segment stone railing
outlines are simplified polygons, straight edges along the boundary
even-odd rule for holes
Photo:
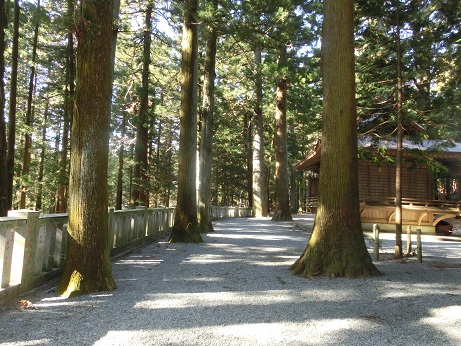
[[[60,275],[65,262],[67,239],[67,214],[40,214],[39,212],[24,210],[9,211],[8,217],[0,217],[0,302],[27,292]],[[112,256],[132,249],[167,234],[173,225],[175,208],[151,208],[139,207],[135,209],[117,210],[109,209],[109,241]],[[212,219],[239,217],[251,217],[251,208],[227,207],[213,207],[211,209]]]
[[[217,219],[230,218],[251,217],[252,215],[252,209],[248,207],[223,207],[211,206],[211,219],[213,220]]]

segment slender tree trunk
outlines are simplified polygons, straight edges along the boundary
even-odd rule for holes
[[[9,113],[8,132],[8,156],[7,161],[8,183],[8,209],[12,209],[13,203],[13,189],[14,167],[14,156],[16,136],[16,118],[17,96],[18,63],[19,57],[19,21],[20,13],[19,0],[14,0],[14,9],[13,38],[12,55],[11,59],[12,63],[11,68],[10,97]]]
[[[149,4],[146,11],[146,27],[144,31],[144,45],[143,58],[142,81],[142,85],[140,95],[140,107],[137,122],[137,132],[135,150],[135,162],[133,176],[134,181],[133,198],[135,205],[149,206],[148,180],[148,176],[147,172],[148,166],[149,118],[148,110],[149,82],[150,51],[151,43],[152,18],[153,4]]]
[[[317,275],[355,277],[378,275],[378,271],[373,264],[365,244],[360,219],[358,189],[357,131],[355,93],[354,49],[353,0],[325,0],[322,43],[323,103],[323,119],[322,123],[320,185],[318,207],[313,231],[304,253],[292,266],[294,273],[306,277]]]
[[[4,81],[5,69],[5,61],[4,57],[5,49],[5,30],[7,25],[7,21],[5,7],[5,0],[0,0],[0,217],[7,216],[9,207],[9,183],[7,163],[8,158],[7,145],[7,139],[5,117],[4,108],[5,110],[5,85]]]
[[[173,143],[173,133],[171,123],[169,123],[169,129],[167,129],[166,133],[168,134],[167,141],[167,163],[166,168],[168,171],[168,176],[172,176],[173,174],[172,161],[172,152],[171,148]],[[163,204],[167,207],[171,206],[170,205],[171,191],[173,183],[172,183],[171,179],[167,179],[167,187],[165,195]]]
[[[247,175],[246,173],[247,183],[248,206],[253,209],[253,149],[252,145],[253,133],[253,121],[252,112],[246,112],[244,116],[244,129],[243,134],[245,142],[246,155],[247,169]]]
[[[157,132],[156,145],[156,155],[155,160],[156,174],[156,182],[154,196],[154,204],[157,208],[159,204],[159,200],[161,197],[160,193],[161,189],[161,182],[159,181],[161,172],[160,171],[160,160],[161,140],[163,132],[162,122],[160,119],[158,122]],[[164,103],[161,100],[162,104]]]
[[[59,161],[59,176],[58,180],[59,184],[57,193],[56,212],[61,213],[65,213],[67,210],[68,167],[69,130],[73,111],[73,106],[75,90],[75,59],[74,40],[73,36],[74,32],[73,21],[72,21],[74,10],[74,0],[67,0],[67,17],[70,23],[68,28],[67,35],[66,66],[66,80],[65,99],[62,136],[61,147],[61,151]]]
[[[32,104],[35,86],[35,80],[36,76],[35,67],[37,52],[38,39],[39,27],[39,22],[40,21],[36,20],[34,31],[33,47],[32,58],[32,65],[30,69],[30,73],[28,95],[26,115],[26,119],[25,124],[28,129],[32,128],[33,118],[33,108]],[[28,181],[29,170],[30,168],[32,135],[30,130],[27,130],[24,136],[25,137],[24,144],[24,150],[22,171],[21,175],[23,179],[23,184],[21,189],[21,193],[20,208],[25,210],[26,206],[26,200],[28,185],[27,181]],[[37,14],[40,10],[40,0],[37,0]]]
[[[119,150],[118,157],[118,169],[117,178],[116,197],[116,201],[115,210],[122,210],[123,194],[123,180],[124,158],[124,139],[126,127],[126,114],[124,111],[122,114],[122,120],[121,135],[122,139]]]
[[[76,86],[74,116],[72,125],[71,148],[71,165],[69,191],[69,216],[68,229],[69,233],[66,263],[60,283],[56,293],[66,297],[115,289],[116,285],[111,271],[110,252],[108,241],[108,197],[107,184],[108,170],[110,101],[111,85],[111,48],[113,24],[113,0],[101,0],[97,2],[90,0],[82,0],[75,19],[78,42],[77,53],[77,72],[78,78]]]
[[[268,199],[266,180],[266,173],[264,155],[264,133],[263,122],[262,99],[263,94],[262,91],[261,63],[261,47],[256,47],[254,51],[255,56],[256,74],[256,81],[255,85],[256,93],[256,102],[253,123],[254,128],[253,131],[253,216],[258,217],[266,216],[269,214]]]
[[[202,102],[201,117],[201,131],[199,151],[199,193],[198,198],[199,206],[199,213],[198,218],[199,226],[202,232],[212,232],[213,230],[210,213],[211,201],[211,179],[212,157],[212,146],[213,128],[214,106],[215,72],[217,33],[213,24],[208,25],[208,33],[206,45],[205,74],[204,78]],[[213,9],[217,10],[217,0],[213,0]]]
[[[399,10],[400,10],[398,4],[396,8],[397,17],[396,34],[397,56],[397,142],[396,165],[396,210],[395,214],[396,230],[396,237],[394,258],[399,259],[403,257],[402,240],[402,161],[403,139],[402,110],[403,98],[402,91],[401,54],[400,29]]]
[[[184,18],[182,44],[181,83],[180,135],[179,144],[178,182],[177,203],[174,224],[170,238],[170,242],[201,242],[202,239],[197,217],[196,178],[197,132],[197,84],[198,54],[198,27],[196,18],[198,10],[198,0],[185,0],[184,5]]]
[[[46,135],[47,123],[49,108],[49,100],[47,97],[45,107],[44,118],[42,128],[42,141],[40,154],[39,169],[37,180],[38,186],[35,209],[38,211],[42,211],[42,204],[43,184],[44,170],[45,162],[46,144],[45,146],[46,140]]]
[[[291,213],[297,214],[298,210],[298,202],[299,190],[297,187],[296,181],[297,179],[297,175],[298,175],[296,170],[290,167],[290,203]]]
[[[276,95],[276,111],[275,120],[276,124],[275,139],[276,164],[275,177],[275,206],[272,221],[292,221],[290,206],[289,179],[287,149],[286,102],[288,84],[285,75],[280,75],[277,82]],[[280,73],[287,64],[287,55],[286,46],[280,47],[278,67],[279,66]]]

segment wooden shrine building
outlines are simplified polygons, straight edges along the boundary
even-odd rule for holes
[[[417,228],[421,229],[423,233],[450,232],[451,226],[442,220],[454,218],[461,214],[460,205],[461,196],[458,182],[461,175],[461,144],[445,150],[432,150],[434,141],[425,141],[421,144],[414,144],[410,142],[404,141],[404,168],[402,172],[402,188],[403,220],[404,232],[409,224],[413,231]],[[395,230],[395,182],[396,170],[395,165],[383,163],[377,164],[367,159],[359,159],[358,171],[359,185],[359,194],[362,225],[364,229],[371,229],[373,224],[378,224],[382,230]],[[317,201],[318,192],[318,174],[321,163],[321,143],[319,139],[314,150],[307,155],[303,160],[291,166],[298,171],[309,171],[308,180],[308,201]],[[434,160],[447,168],[443,176],[435,177],[424,160],[415,160],[410,153],[424,153],[424,157]],[[378,146],[386,149],[388,157],[396,157],[396,142],[381,141]],[[368,139],[358,141],[360,150],[372,153],[372,148],[377,148]]]

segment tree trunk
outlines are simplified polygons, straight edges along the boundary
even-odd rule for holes
[[[43,186],[44,168],[45,164],[46,142],[46,137],[47,123],[49,107],[49,98],[46,98],[46,102],[45,106],[44,117],[42,128],[42,142],[40,154],[39,170],[37,180],[38,186],[35,209],[38,211],[42,211],[42,202]]]
[[[133,190],[133,195],[132,199],[135,205],[149,206],[148,179],[148,173],[147,175],[148,165],[149,119],[148,108],[149,86],[150,49],[151,45],[152,16],[153,4],[149,4],[146,11],[146,27],[144,31],[144,42],[142,80],[142,85],[140,93],[140,107],[137,122],[136,132],[137,131],[135,150],[135,160],[133,176],[134,183]]]
[[[359,209],[356,106],[355,101],[353,0],[325,0],[322,45],[323,71],[323,121],[321,149],[320,188],[317,212],[313,231],[304,253],[292,266],[294,273],[306,277],[321,275],[327,276],[356,277],[378,275],[379,271],[374,266],[365,245],[361,224]]]
[[[397,59],[397,138],[396,169],[396,210],[395,214],[396,230],[396,237],[394,258],[399,259],[403,258],[402,239],[402,161],[403,139],[402,108],[403,103],[402,86],[401,61],[400,27],[399,14],[399,7],[397,4],[396,9],[397,18],[396,33]]]
[[[199,205],[199,218],[198,220],[201,231],[205,233],[213,231],[210,213],[211,201],[211,179],[212,157],[212,146],[213,128],[214,106],[215,72],[216,58],[216,51],[217,33],[214,24],[208,24],[208,35],[206,45],[206,54],[202,102],[201,119],[201,131],[199,151],[199,193],[198,197]],[[217,0],[213,0],[213,9],[217,10]]]
[[[32,58],[32,65],[30,68],[30,73],[29,84],[25,125],[27,130],[24,136],[24,144],[23,163],[21,176],[23,180],[23,184],[21,188],[21,192],[20,209],[26,209],[26,200],[28,185],[28,177],[30,168],[32,135],[30,129],[32,128],[33,116],[32,106],[36,75],[35,68],[38,41],[39,21],[36,20],[34,31]],[[40,10],[40,0],[37,0],[37,14]]]
[[[269,214],[268,199],[266,180],[266,173],[264,155],[264,133],[263,122],[262,99],[263,95],[262,88],[261,63],[261,47],[256,47],[254,51],[255,56],[256,74],[255,78],[256,102],[253,123],[254,128],[253,131],[253,216],[258,217],[264,217]]]
[[[59,160],[59,176],[58,180],[59,184],[57,193],[56,212],[61,213],[65,213],[67,210],[67,199],[68,177],[68,154],[69,132],[73,109],[73,105],[75,90],[75,55],[73,34],[74,34],[73,26],[69,26],[67,33],[66,69],[66,80],[65,99],[61,148],[61,152]],[[74,11],[74,0],[67,0],[67,18],[71,21]]]
[[[244,119],[244,127],[243,134],[245,143],[247,168],[246,169],[247,190],[248,200],[248,204],[249,208],[253,209],[253,149],[252,145],[253,131],[253,121],[252,112],[245,112]]]
[[[296,170],[290,167],[290,203],[291,213],[297,214],[298,210],[298,205],[299,190],[296,183],[297,179],[297,175],[298,175]]]
[[[126,114],[123,110],[122,115],[122,122],[121,135],[122,139],[119,150],[118,155],[118,167],[117,178],[116,197],[115,210],[122,210],[123,194],[123,180],[124,158],[124,141],[123,137],[125,136],[126,126]]]
[[[202,242],[201,232],[197,218],[196,179],[197,133],[197,80],[198,58],[198,27],[196,18],[198,9],[198,0],[185,0],[184,5],[184,18],[182,44],[181,85],[180,133],[179,146],[178,179],[177,204],[174,224],[170,238],[170,242]]]
[[[286,46],[280,47],[278,67],[281,74],[278,78],[276,92],[276,114],[275,118],[276,128],[275,134],[276,140],[275,147],[276,159],[275,182],[275,201],[274,214],[271,221],[292,221],[290,206],[289,179],[287,152],[287,137],[286,114],[287,81],[286,76],[282,74],[283,69],[287,63],[287,55]]]
[[[110,251],[108,241],[108,194],[107,187],[108,169],[110,101],[111,85],[111,48],[113,24],[113,0],[103,0],[96,2],[89,0],[82,0],[75,19],[78,42],[77,53],[77,73],[78,77],[75,95],[75,102],[71,141],[71,163],[69,193],[69,219],[68,228],[69,236],[66,263],[60,283],[56,293],[66,297],[115,289],[116,285],[111,272]]]
[[[12,209],[13,203],[13,189],[14,167],[14,156],[16,136],[16,117],[17,95],[18,64],[19,56],[19,21],[20,13],[19,0],[14,0],[14,20],[13,39],[11,63],[11,71],[10,94],[9,116],[8,129],[8,150],[7,161],[8,183],[8,209]]]
[[[171,191],[173,184],[171,179],[168,179],[166,183],[167,183],[166,193],[165,194],[163,203],[166,207],[170,207],[170,203]],[[167,155],[167,164],[165,168],[168,172],[168,176],[172,176],[173,175],[172,160],[172,150],[167,150],[166,157]],[[166,132],[167,134],[167,148],[171,148],[173,143],[173,134],[171,122],[168,122],[169,125]]]
[[[5,49],[5,30],[7,25],[7,21],[5,7],[5,0],[0,0],[0,217],[8,215],[9,192],[7,160],[8,160],[7,153],[7,139],[5,117],[4,111],[5,105],[5,85],[4,81],[5,69],[5,61],[4,57]]]

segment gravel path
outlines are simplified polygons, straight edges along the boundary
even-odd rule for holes
[[[216,232],[204,236],[204,244],[170,244],[164,239],[157,243],[153,243],[113,262],[113,271],[119,288],[114,291],[65,300],[54,298],[52,288],[27,297],[32,305],[23,309],[13,308],[0,312],[0,345],[249,345],[461,345],[461,242],[441,241],[433,237],[423,237],[424,262],[420,264],[413,258],[401,262],[387,259],[375,263],[383,273],[381,277],[359,279],[329,278],[308,279],[292,276],[288,268],[302,252],[310,235],[288,222],[274,223],[267,219],[231,219],[213,223]],[[392,253],[392,235],[383,235],[382,252]],[[310,222],[310,218],[297,221]]]

